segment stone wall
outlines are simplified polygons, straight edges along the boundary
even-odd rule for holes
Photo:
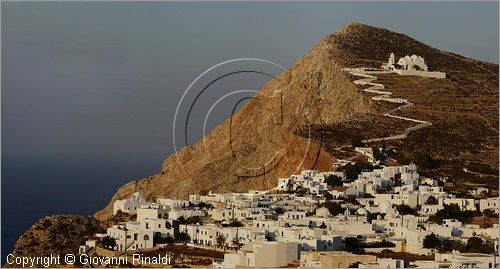
[[[437,78],[446,78],[446,73],[442,72],[434,72],[424,71],[406,70],[393,70],[400,75],[410,75],[426,77]]]

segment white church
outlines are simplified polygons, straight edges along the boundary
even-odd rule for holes
[[[383,64],[382,68],[387,71],[392,71],[401,75],[413,75],[426,77],[441,78],[445,78],[447,73],[441,72],[429,71],[427,66],[423,57],[415,55],[409,56],[407,55],[401,58],[396,62],[394,53],[391,53],[389,57],[388,62]]]

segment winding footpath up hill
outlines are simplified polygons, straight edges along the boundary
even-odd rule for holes
[[[400,134],[389,136],[368,139],[361,141],[365,143],[383,141],[386,140],[405,139],[409,133],[428,126],[432,125],[432,123],[427,121],[394,115],[393,113],[400,110],[415,105],[406,99],[400,98],[395,98],[391,97],[392,93],[387,91],[383,91],[385,88],[383,84],[372,82],[378,78],[370,74],[385,73],[391,73],[387,71],[368,71],[368,68],[344,68],[343,70],[348,72],[352,75],[364,78],[362,78],[354,81],[354,84],[365,86],[366,85],[371,86],[362,90],[369,93],[378,95],[372,97],[372,100],[377,101],[382,101],[401,104],[402,105],[383,114],[384,116],[417,123],[417,125],[407,128],[406,128],[404,132]]]
[[[278,178],[296,173],[303,169],[330,170],[334,162],[343,157],[342,150],[351,138],[360,138],[367,142],[391,140],[391,146],[399,152],[426,152],[441,163],[432,172],[434,176],[450,176],[460,182],[487,183],[498,190],[498,178],[463,172],[463,164],[474,163],[493,168],[498,168],[498,64],[484,62],[437,49],[401,33],[358,23],[352,23],[325,37],[289,69],[264,85],[259,93],[269,97],[280,90],[282,103],[278,106],[272,98],[250,100],[232,117],[210,131],[198,142],[183,148],[166,159],[158,173],[141,179],[132,180],[118,189],[105,207],[94,214],[95,219],[75,216],[54,216],[41,219],[20,237],[13,252],[17,255],[30,256],[70,253],[78,251],[78,246],[101,227],[105,228],[119,219],[112,215],[114,202],[139,192],[148,199],[160,196],[186,198],[191,194],[206,194],[210,192],[245,192],[249,190],[266,190],[278,185]],[[411,76],[400,76],[362,67],[379,66],[385,62],[390,53],[400,56],[416,54],[425,58],[428,66],[446,73],[446,79],[436,79]],[[277,152],[282,153],[282,158],[263,174],[247,172],[244,167],[258,167],[271,159]],[[275,115],[283,115],[282,125],[273,125],[271,137],[270,127]],[[396,109],[387,108],[388,101],[396,105]],[[349,73],[360,78],[353,83]],[[366,86],[362,91],[355,84]],[[235,139],[229,138],[230,129]]]

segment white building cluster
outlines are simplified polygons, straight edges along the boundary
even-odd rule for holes
[[[430,71],[423,57],[415,55],[407,55],[401,58],[396,62],[394,53],[391,53],[389,57],[388,62],[382,65],[382,69],[389,71],[392,71],[401,75],[413,75],[427,77],[442,78],[446,78],[446,73],[442,72]]]
[[[303,170],[300,175],[292,175],[287,178],[278,178],[278,186],[274,189],[281,191],[295,191],[301,188],[306,190],[313,194],[320,194],[327,190],[331,190],[331,186],[329,187],[325,181],[330,175],[337,176],[345,180],[344,172],[320,172],[316,170]]]
[[[437,180],[421,177],[413,165],[389,166],[361,172],[356,180],[348,181],[343,172],[321,172],[314,170],[303,170],[301,174],[279,179],[277,187],[269,191],[250,191],[246,193],[234,193],[198,195],[190,195],[188,200],[184,200],[159,197],[147,202],[140,193],[135,193],[128,199],[115,201],[114,213],[124,212],[137,215],[135,220],[117,224],[107,229],[107,235],[116,240],[115,251],[132,251],[154,249],[161,240],[179,234],[185,234],[184,242],[192,246],[223,249],[227,251],[223,260],[214,261],[214,267],[221,268],[248,267],[279,267],[292,265],[304,267],[346,267],[356,264],[361,268],[387,267],[392,268],[403,268],[405,264],[403,260],[377,257],[371,254],[356,255],[346,251],[346,237],[358,237],[364,244],[364,251],[375,254],[385,249],[414,254],[430,254],[436,250],[424,248],[423,243],[425,237],[431,234],[443,239],[457,240],[466,243],[469,238],[477,237],[498,242],[499,228],[497,224],[484,229],[478,225],[466,224],[454,219],[445,219],[441,225],[428,220],[446,205],[455,204],[462,210],[481,211],[489,210],[498,214],[498,198],[471,199],[467,198],[458,198],[444,190]],[[416,261],[411,266],[418,267],[492,266],[498,266],[498,258],[491,254],[463,253],[454,252],[453,254],[437,254],[434,261]],[[415,215],[403,214],[397,210],[401,204],[418,210]],[[327,182],[328,176],[335,176],[342,181],[340,186],[330,186]],[[187,219],[193,217],[198,221],[183,223],[174,228],[174,223],[181,218]],[[432,196],[433,203],[427,203]]]

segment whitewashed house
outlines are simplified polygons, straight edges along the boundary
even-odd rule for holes
[[[451,205],[451,204],[455,204],[459,206],[460,210],[465,211],[475,211],[476,209],[476,204],[475,199],[463,198],[446,198],[442,199],[442,204]]]
[[[170,210],[171,209],[167,206],[166,206],[154,203],[150,203],[148,204],[144,204],[139,206],[136,210],[137,215],[137,219],[138,221],[142,220],[151,219],[160,219],[158,218],[166,219],[170,216],[168,214]]]
[[[167,206],[170,208],[176,209],[181,208],[185,208],[189,206],[189,202],[190,201],[186,200],[177,199],[169,198],[158,197],[155,199],[158,204],[162,205]]]
[[[262,268],[265,267],[283,267],[299,259],[299,247],[297,243],[293,242],[253,242],[244,246],[242,252],[234,253],[226,253],[224,256],[224,261],[221,263],[214,263],[214,268],[225,268],[248,267]]]
[[[176,220],[182,217],[186,219],[190,217],[204,217],[205,215],[205,213],[203,211],[199,210],[193,210],[175,209],[171,209],[168,214],[169,219],[174,220]]]
[[[435,204],[423,204],[422,206],[421,204],[421,208],[418,212],[419,214],[427,216],[434,215],[438,212],[437,211],[444,209],[444,207],[443,205]]]
[[[485,212],[483,211],[487,209],[494,211],[493,212],[497,214],[499,213],[499,199],[497,196],[496,198],[492,198],[480,199],[479,202],[479,208],[481,212]]]
[[[452,253],[436,253],[433,261],[428,261],[418,260],[410,264],[418,268],[498,268],[498,256],[491,255],[479,253],[461,253],[457,251],[453,251]]]
[[[113,215],[117,214],[119,210],[120,211],[126,213],[134,214],[139,206],[144,205],[148,203],[145,199],[139,192],[135,192],[135,193],[131,195],[131,197],[127,199],[117,200],[114,202],[113,207]]]
[[[390,204],[395,205],[407,205],[413,208],[417,206],[418,204],[418,194],[415,192],[404,192],[406,193],[394,194],[375,194],[375,198],[374,203],[375,205],[379,205],[384,201],[388,201]]]
[[[358,265],[358,268],[405,268],[405,265],[404,260],[399,259],[385,258],[377,258],[377,260],[372,262],[363,262]]]

